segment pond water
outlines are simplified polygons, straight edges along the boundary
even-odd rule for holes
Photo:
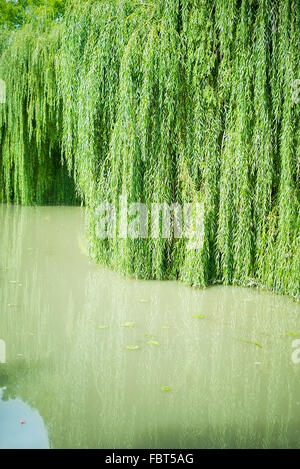
[[[300,308],[291,299],[247,288],[217,286],[202,290],[189,288],[176,282],[142,281],[127,279],[91,263],[86,255],[83,208],[45,207],[34,208],[0,205],[0,338],[1,342],[0,367],[0,448],[209,448],[300,447],[300,366],[295,359],[295,342],[300,336]]]

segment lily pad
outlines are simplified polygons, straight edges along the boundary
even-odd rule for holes
[[[156,346],[160,345],[160,343],[156,341],[148,341],[147,344],[152,345],[156,345]]]
[[[290,332],[291,333],[287,333],[288,336],[292,336],[293,337],[298,335],[298,334]]]
[[[136,350],[140,348],[136,345],[129,345],[125,347],[127,348],[125,349],[130,350]]]
[[[243,339],[238,339],[240,342],[248,344],[257,346],[257,347],[262,349],[263,347],[263,346],[257,343],[251,341],[241,340]]]
[[[121,327],[134,327],[135,323],[131,322],[126,322],[122,324],[121,323]]]
[[[162,326],[162,329],[169,329],[171,327],[169,326]]]
[[[161,389],[163,391],[171,391],[171,388],[168,386],[162,386]]]
[[[191,316],[194,318],[196,318],[203,319],[205,316],[203,314],[196,314]]]
[[[145,299],[140,299],[140,303],[149,303],[150,301],[151,300]]]
[[[147,337],[152,337],[152,335],[147,333],[144,335]]]

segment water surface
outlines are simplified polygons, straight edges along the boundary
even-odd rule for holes
[[[139,281],[126,279],[113,272],[90,263],[85,251],[84,212],[81,208],[53,207],[31,208],[0,205],[0,337],[6,345],[6,364],[0,364],[0,448],[170,448],[209,448],[300,447],[300,365],[292,362],[292,342],[300,336],[300,307],[290,299],[253,289],[217,286],[202,290],[189,288],[175,282]],[[127,350],[128,345],[138,346],[137,350]],[[148,344],[149,340],[160,344]]]

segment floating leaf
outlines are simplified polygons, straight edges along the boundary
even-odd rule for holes
[[[287,333],[288,336],[292,336],[293,337],[298,335],[298,334],[290,332],[291,333]]]
[[[203,319],[205,316],[202,314],[196,314],[191,316],[194,318],[198,318]]]
[[[145,334],[146,337],[152,337],[152,335],[150,334]]]
[[[241,340],[243,339],[236,339],[239,341],[243,343],[250,344],[250,345],[254,345],[262,349],[263,348],[262,345],[259,344],[251,341]]]
[[[125,349],[130,350],[136,350],[140,348],[136,345],[129,345],[125,347],[127,348]]]
[[[108,325],[96,325],[95,327],[98,329],[107,329],[108,327]]]
[[[147,344],[152,345],[157,345],[155,346],[160,345],[160,343],[156,341],[148,341]]]
[[[151,300],[145,299],[140,299],[140,303],[149,303],[150,301]]]
[[[263,346],[257,343],[251,343],[254,345],[262,349],[263,347]]]
[[[135,325],[135,323],[131,322],[126,322],[122,324],[121,323],[121,327],[134,327]]]
[[[163,391],[171,391],[171,388],[168,386],[162,386],[161,389]]]
[[[169,326],[162,326],[162,329],[169,329],[171,327]]]

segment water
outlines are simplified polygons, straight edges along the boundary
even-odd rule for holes
[[[90,263],[85,253],[84,212],[79,208],[25,208],[0,205],[0,338],[5,346],[6,364],[0,364],[0,448],[209,448],[300,447],[300,365],[292,362],[293,341],[300,337],[300,308],[290,299],[251,289],[218,286],[202,290],[189,288],[175,282],[139,281],[122,278],[117,274]],[[134,323],[134,327],[120,327],[125,323]],[[125,349],[129,345],[139,346],[136,350]],[[171,391],[162,391],[162,386],[168,386]],[[161,345],[147,344],[151,339]]]

